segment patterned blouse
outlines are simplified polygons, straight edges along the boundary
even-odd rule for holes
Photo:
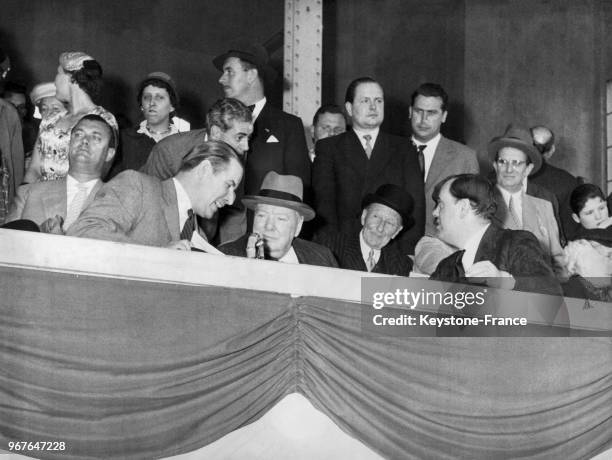
[[[39,146],[41,157],[41,180],[44,181],[61,179],[67,175],[69,167],[68,155],[71,130],[79,120],[75,120],[74,124],[67,128],[59,128],[57,125],[66,113],[60,113],[41,122],[39,133]],[[109,112],[100,106],[94,106],[93,110],[83,115],[94,114],[98,115],[103,118],[113,127],[117,130],[118,126],[114,116]]]

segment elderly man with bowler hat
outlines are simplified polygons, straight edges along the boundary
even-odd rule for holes
[[[408,276],[412,268],[412,262],[410,258],[403,254],[395,239],[403,230],[411,228],[414,224],[412,214],[414,207],[414,201],[411,195],[400,187],[393,184],[383,184],[376,191],[365,196],[362,202],[361,222],[362,226],[360,231],[349,233],[339,233],[323,236],[321,242],[330,248],[338,260],[340,268],[403,276]]]
[[[497,203],[497,211],[494,218],[497,223],[504,228],[516,230],[526,230],[534,234],[549,257],[558,275],[563,275],[563,253],[560,242],[558,225],[553,212],[553,206],[549,201],[526,194],[524,185],[528,177],[536,173],[542,165],[542,157],[533,144],[533,140],[530,132],[527,128],[510,124],[504,134],[493,139],[488,146],[488,153],[496,174],[495,198]]]
[[[239,240],[219,246],[220,250],[229,255],[248,257],[256,257],[256,245],[263,244],[264,258],[281,262],[337,267],[337,262],[329,249],[321,245],[298,238],[304,221],[311,221],[315,215],[314,210],[303,202],[303,185],[300,178],[292,175],[282,175],[271,170],[265,177],[258,193],[254,195],[247,195],[241,200],[247,209],[254,210],[253,235],[244,234]]]

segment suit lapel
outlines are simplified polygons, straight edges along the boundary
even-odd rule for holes
[[[375,177],[382,173],[389,162],[391,155],[389,140],[387,136],[381,131],[379,131],[369,162],[369,177]]]
[[[173,178],[161,182],[161,191],[163,203],[163,210],[168,230],[171,236],[171,241],[177,241],[180,237],[178,209],[178,205],[175,186],[174,188]]]
[[[359,232],[347,236],[346,246],[345,253],[345,263],[347,267],[351,269],[363,271],[367,271],[367,268],[361,252],[361,249],[359,241]]]
[[[343,160],[343,164],[357,171],[360,175],[364,174],[368,167],[368,159],[364,149],[356,133],[351,130],[344,135],[343,138],[344,147],[340,149],[340,151],[344,157]]]
[[[85,209],[94,199],[98,191],[101,187],[102,185],[102,181],[98,180],[92,189],[84,203],[82,209]]]
[[[429,170],[425,186],[426,190],[432,189],[442,179],[446,177],[444,173],[447,165],[452,161],[452,153],[449,149],[449,144],[446,139],[442,136],[435,151]]]

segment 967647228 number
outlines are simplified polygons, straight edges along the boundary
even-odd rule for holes
[[[66,451],[66,443],[63,441],[8,441],[8,450],[11,451],[56,451]]]

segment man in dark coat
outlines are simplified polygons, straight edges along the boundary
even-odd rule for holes
[[[557,295],[561,295],[561,287],[552,270],[549,260],[534,235],[528,231],[503,229],[490,222],[496,210],[493,186],[484,178],[469,173],[455,176],[451,176],[439,183],[434,191],[436,206],[434,213],[439,238],[451,245],[461,249],[441,261],[430,279],[464,283],[476,281],[493,287]]]
[[[401,251],[397,244],[393,241],[403,229],[408,229],[415,223],[412,214],[414,206],[414,201],[410,194],[398,186],[391,184],[385,184],[378,188],[375,193],[366,195],[362,203],[362,211],[361,218],[362,228],[359,232],[347,233],[339,233],[323,237],[321,242],[330,248],[338,260],[340,268],[403,276],[408,276],[412,268],[412,260]]]
[[[254,211],[253,233],[244,235],[235,241],[221,245],[218,249],[229,255],[253,258],[262,258],[287,263],[294,263],[335,267],[339,266],[330,250],[324,246],[297,238],[301,230],[303,222],[313,219],[315,215],[314,210],[303,202],[303,186],[300,178],[292,175],[280,175],[271,170],[265,177],[260,190],[257,195],[248,195],[241,199],[245,207]]]
[[[400,244],[405,254],[413,254],[416,243],[424,233],[425,219],[425,205],[423,179],[420,170],[417,156],[408,139],[388,134],[379,130],[384,118],[384,96],[382,86],[372,78],[363,77],[355,80],[348,87],[345,99],[345,107],[352,120],[352,130],[339,135],[323,139],[316,144],[316,155],[313,167],[313,186],[317,213],[322,221],[322,231],[335,231],[346,232],[357,231],[361,228],[359,219],[362,199],[383,184],[395,184],[410,193],[414,200],[414,211],[415,225],[401,235]]]

